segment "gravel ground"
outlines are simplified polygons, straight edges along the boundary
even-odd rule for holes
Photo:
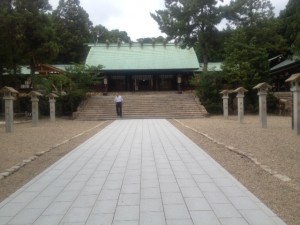
[[[285,221],[288,225],[300,225],[300,136],[296,136],[291,129],[291,117],[268,116],[268,128],[260,128],[258,116],[246,116],[243,124],[238,123],[237,117],[230,117],[227,121],[220,116],[214,116],[209,118],[193,119],[169,120],[179,129],[208,153]],[[15,124],[13,133],[5,133],[4,125],[0,123],[0,202],[57,160],[109,124],[112,121],[81,121],[61,119],[51,122],[46,119],[41,119],[37,127],[32,127],[30,122]],[[1,179],[2,173],[10,175]]]

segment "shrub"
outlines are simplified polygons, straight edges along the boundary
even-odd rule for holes
[[[214,72],[205,72],[200,75],[197,75],[193,81],[197,89],[197,95],[199,99],[208,112],[208,113],[217,114],[221,114],[222,112],[222,99],[220,93],[222,89],[222,84],[223,80],[222,77],[222,73],[217,72],[213,71]]]

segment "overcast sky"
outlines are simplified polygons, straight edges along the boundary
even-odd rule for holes
[[[139,38],[150,37],[157,37],[161,35],[164,36],[166,35],[161,34],[157,24],[150,15],[150,12],[155,12],[155,10],[164,9],[164,0],[81,0],[80,3],[81,5],[89,15],[91,20],[95,26],[100,24],[104,26],[109,30],[118,29],[121,31],[126,31],[129,37],[134,41]],[[270,0],[275,8],[276,15],[278,15],[279,11],[284,9],[288,1],[289,0]],[[49,2],[54,10],[57,6],[59,0],[49,0]],[[225,0],[224,2],[229,2],[229,0]]]

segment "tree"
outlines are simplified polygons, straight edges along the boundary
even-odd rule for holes
[[[246,33],[248,41],[252,38],[256,38],[256,44],[260,46],[264,46],[267,50],[270,57],[275,56],[279,54],[283,54],[287,49],[286,42],[280,34],[280,21],[274,17],[274,13],[273,10],[274,8],[269,0],[235,0],[237,1],[232,1],[225,11],[225,16],[229,22],[228,23],[230,30],[243,29]]]
[[[106,41],[107,40],[112,43],[116,43],[119,41],[126,43],[129,43],[131,40],[126,31],[120,31],[117,29],[109,31],[107,28],[101,25],[98,25],[92,28],[92,34],[93,38],[92,38],[94,43],[105,43]]]
[[[50,59],[56,56],[57,50],[56,43],[52,41],[54,36],[54,32],[53,27],[51,23],[50,17],[47,13],[51,8],[47,0],[15,0],[15,8],[17,16],[20,18],[21,24],[20,29],[21,35],[20,39],[22,44],[23,57],[25,58],[26,63],[30,64],[33,74],[34,72],[35,62],[42,62]]]
[[[210,113],[220,114],[222,111],[222,100],[220,97],[220,92],[222,91],[223,85],[223,80],[222,73],[214,71],[207,71],[209,72],[204,72],[194,78],[193,83],[196,87],[197,93],[197,95],[202,104],[205,106],[206,110]]]
[[[103,83],[103,75],[101,72],[103,66],[100,65],[96,67],[94,66],[86,66],[81,64],[77,64],[67,68],[65,75],[67,77],[65,85],[61,88],[67,93],[61,96],[60,100],[63,106],[64,110],[63,110],[65,114],[69,114],[77,110],[77,108],[82,101],[86,99],[86,92],[90,90],[93,86],[97,85],[99,86],[102,81]]]
[[[245,28],[246,27],[252,27],[257,25],[257,23],[263,19],[269,19],[274,17],[274,13],[273,10],[274,8],[269,0],[236,0],[231,2],[228,8],[227,6],[225,12],[226,10],[225,16],[229,22],[233,25],[238,28],[241,27]]]
[[[214,42],[215,36],[218,31],[216,27],[220,22],[222,18],[221,13],[221,7],[216,5],[223,1],[216,0],[165,0],[166,10],[157,10],[155,14],[151,13],[152,18],[158,23],[160,29],[163,33],[167,34],[169,39],[175,39],[175,40],[183,43],[183,46],[194,47],[196,44],[200,50],[202,59],[204,66],[204,70],[207,70],[208,59],[211,54],[211,50]]]
[[[225,54],[225,59],[223,63],[223,69],[227,81],[233,89],[238,86],[242,86],[249,90],[245,100],[255,108],[257,98],[256,94],[252,90],[253,86],[260,82],[270,82],[269,71],[269,64],[268,60],[272,54],[277,54],[285,49],[285,43],[282,37],[277,33],[278,29],[278,22],[274,17],[273,8],[270,2],[266,0],[237,0],[231,3],[230,8],[227,12],[227,18],[230,19],[230,23],[234,24],[235,28],[234,30],[230,29],[232,34],[230,36],[226,41],[224,50]]]
[[[268,72],[268,53],[264,47],[257,45],[256,38],[248,39],[246,32],[242,29],[237,29],[225,43],[225,49],[224,49],[226,57],[223,63],[223,70],[226,75],[227,81],[234,87],[239,85],[249,89],[252,89],[253,86],[262,81],[266,81],[267,76]]]
[[[60,0],[57,9],[53,11],[53,15],[54,21],[56,28],[56,34],[60,45],[59,48],[59,52],[58,56],[56,60],[57,63],[80,63],[84,61],[88,50],[87,46],[84,44],[91,41],[91,32],[92,24],[90,20],[89,21],[89,16],[86,12],[80,5],[80,0]]]
[[[87,98],[86,92],[93,91],[93,87],[98,86],[103,82],[103,77],[102,70],[103,66],[100,65],[96,67],[94,66],[87,66],[80,64],[76,64],[66,68],[66,72],[63,74],[46,76],[44,75],[36,75],[36,85],[38,89],[43,91],[45,96],[52,92],[53,92],[60,96],[57,100],[61,113],[68,115],[77,110],[78,105]],[[43,113],[49,112],[49,104],[45,104],[45,102],[48,102],[48,98],[44,97],[40,99],[42,104],[40,108]]]
[[[17,64],[16,66],[17,60],[18,55],[19,55],[17,51],[18,49],[16,45],[17,41],[18,34],[16,29],[17,25],[14,12],[12,6],[12,0],[4,0],[0,2],[0,44],[0,86],[2,86],[3,81],[2,77],[3,73],[11,72],[15,74],[17,69]]]
[[[281,11],[279,18],[282,22],[282,33],[286,39],[288,44],[290,48],[291,53],[293,53],[297,55],[300,55],[300,8],[299,1],[297,0],[289,0],[289,1],[285,9],[286,10]]]
[[[117,43],[119,41],[126,43],[129,43],[131,40],[126,31],[120,31],[117,29],[113,30],[112,29],[109,33],[109,37],[108,41],[109,40],[113,43]]]
[[[224,52],[225,50],[224,70],[229,81],[233,84],[239,83],[249,88],[261,81],[268,81],[268,59],[271,53],[272,55],[285,50],[285,43],[282,37],[277,33],[278,29],[278,25],[277,21],[274,17],[273,8],[271,4],[268,0],[236,0],[230,5],[226,14],[229,21],[237,27],[233,30],[231,30],[231,34],[225,43]]]
[[[166,42],[166,39],[164,37],[160,36],[158,37],[151,37],[153,38],[149,37],[143,38],[138,38],[137,41],[140,42],[151,44],[154,43],[161,43]]]
[[[105,43],[107,39],[108,41],[109,39],[109,30],[105,27],[99,24],[92,28],[92,33],[91,31],[92,37],[93,44],[94,43]]]
[[[34,76],[35,66],[36,62],[43,62],[52,58],[57,54],[57,47],[56,43],[52,41],[53,35],[54,33],[51,24],[50,18],[47,13],[51,8],[47,0],[16,0],[12,1],[7,0],[1,1],[0,8],[1,26],[0,24],[1,33],[0,38],[2,43],[6,43],[5,45],[1,45],[1,52],[0,57],[2,72],[5,67],[9,73],[17,74],[18,68],[19,65],[24,64],[30,65],[32,77]]]

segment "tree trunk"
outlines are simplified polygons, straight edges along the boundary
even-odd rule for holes
[[[204,53],[203,56],[203,72],[207,72],[208,70],[208,57],[206,53]]]

